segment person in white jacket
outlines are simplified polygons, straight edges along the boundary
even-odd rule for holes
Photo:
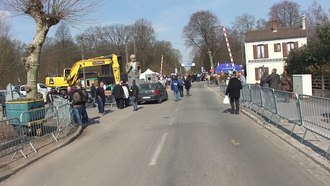
[[[127,83],[123,81],[122,84],[122,86],[124,93],[123,97],[124,101],[124,107],[128,107],[130,105],[129,102],[130,98],[129,97],[129,91],[128,84],[125,84]]]

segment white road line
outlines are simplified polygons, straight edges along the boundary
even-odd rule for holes
[[[163,135],[159,145],[158,146],[152,157],[152,158],[149,164],[148,165],[148,166],[152,166],[157,164],[157,161],[164,145],[167,137],[168,135],[168,133],[164,133],[164,135]]]
[[[206,87],[211,91],[216,95],[219,96],[221,95],[218,94],[213,90],[209,87]]]

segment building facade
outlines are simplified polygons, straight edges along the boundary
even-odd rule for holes
[[[269,74],[273,68],[276,68],[278,74],[282,74],[287,57],[291,50],[301,47],[307,43],[307,31],[305,28],[304,19],[301,27],[297,28],[277,28],[276,21],[273,21],[272,29],[266,30],[260,30],[247,32],[245,40],[246,69],[246,73],[247,77],[246,79],[247,83],[251,84],[260,83],[260,79],[263,74]]]

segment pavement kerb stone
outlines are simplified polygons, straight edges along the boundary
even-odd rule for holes
[[[322,156],[316,153],[311,149],[305,145],[300,143],[300,142],[285,133],[280,131],[281,130],[275,127],[271,127],[273,126],[266,121],[264,122],[256,116],[241,108],[241,112],[249,118],[254,121],[268,131],[275,135],[288,144],[297,150],[302,153],[316,163],[323,167],[328,171],[330,171],[330,162]],[[218,92],[220,96],[224,97],[226,95],[221,92],[217,91],[215,92]]]
[[[52,147],[45,152],[41,153],[38,153],[38,156],[37,156],[30,158],[25,159],[18,163],[10,166],[9,168],[5,166],[0,169],[0,182],[1,182],[7,179],[18,172],[19,171],[25,168],[38,160],[39,160],[44,157],[71,143],[75,140],[81,135],[83,131],[83,127],[82,126],[78,126],[76,130],[71,134],[62,139]],[[41,139],[44,140],[46,139]]]

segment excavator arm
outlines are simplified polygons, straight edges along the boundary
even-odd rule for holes
[[[77,84],[77,81],[79,77],[79,73],[80,69],[87,67],[90,67],[99,66],[111,64],[112,66],[113,74],[116,82],[119,82],[120,80],[120,69],[117,55],[113,54],[111,55],[98,57],[84,60],[81,60],[75,63],[71,69],[69,76],[67,78],[67,84],[68,82],[69,86],[73,86]]]

